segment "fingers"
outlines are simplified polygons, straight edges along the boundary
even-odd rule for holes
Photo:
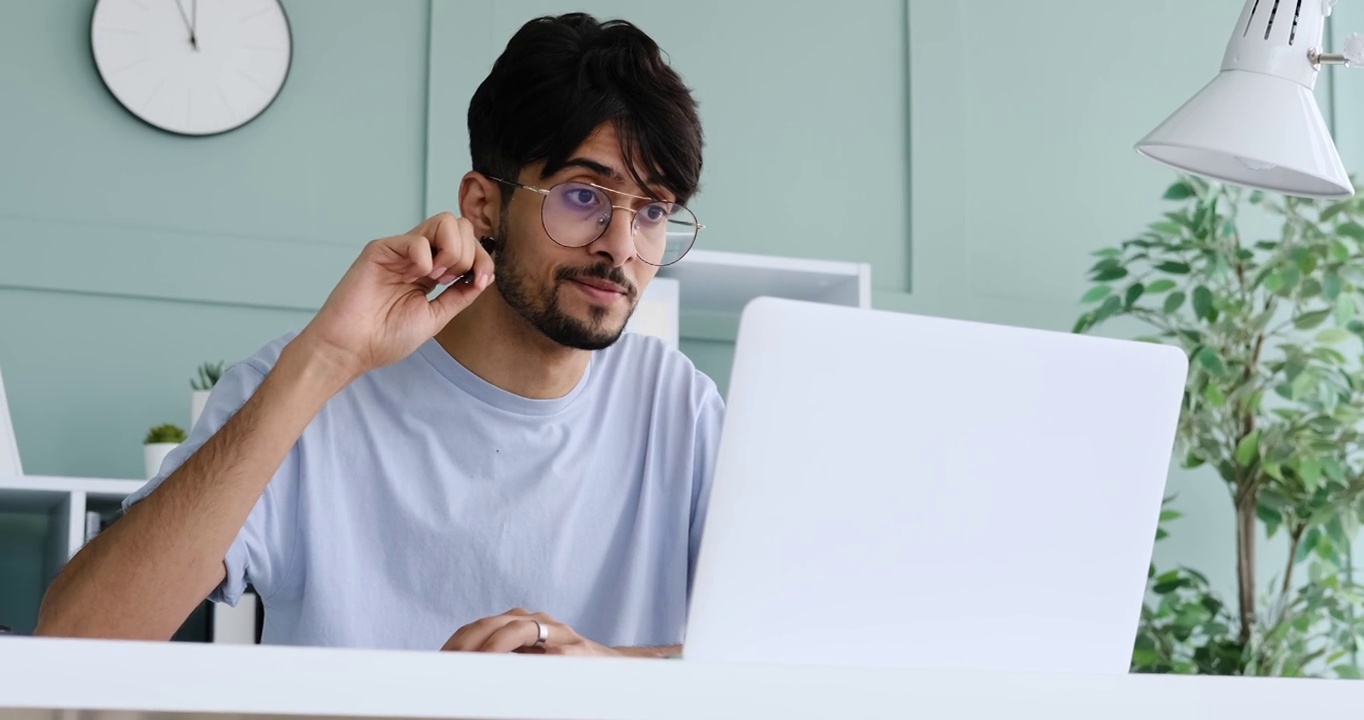
[[[393,239],[402,244],[396,249],[407,263],[403,279],[404,283],[413,283],[427,276],[433,272],[433,260],[429,242],[423,237],[416,234]]]
[[[508,653],[519,649],[533,647],[539,638],[539,627],[535,620],[518,616],[513,616],[510,621],[503,625],[488,637],[478,651],[489,653]]]
[[[473,245],[473,260],[467,272],[475,278],[472,283],[456,283],[448,287],[431,302],[431,308],[436,317],[436,321],[443,325],[474,301],[481,292],[492,283],[494,276],[493,262],[491,257],[481,245],[475,241]]]
[[[446,643],[442,650],[465,651],[476,651],[483,646],[491,635],[508,623],[528,615],[525,610],[515,609],[504,614],[484,618],[460,628]]]
[[[464,218],[457,218],[449,213],[443,213],[434,217],[434,222],[428,233],[423,233],[430,241],[434,252],[433,265],[429,278],[441,284],[448,284],[458,277],[469,271],[473,264],[476,249],[478,245],[472,223]]]
[[[460,628],[441,650],[456,651],[494,653],[562,651],[580,643],[581,639],[573,630],[544,614],[533,614],[518,608],[502,614],[482,619]],[[536,646],[539,636],[539,626],[536,622],[544,624],[548,630],[548,640],[543,649]]]

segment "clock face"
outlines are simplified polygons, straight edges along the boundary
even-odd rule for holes
[[[162,130],[188,135],[209,135],[225,132],[249,122],[268,107],[283,87],[291,61],[291,34],[287,18],[278,0],[98,0],[93,13],[91,32],[92,51],[99,74],[115,98],[135,116]]]

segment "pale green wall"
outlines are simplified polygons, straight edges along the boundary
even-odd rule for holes
[[[878,307],[1068,332],[1077,317],[1091,251],[1129,238],[1167,209],[1158,197],[1175,176],[1134,153],[1132,145],[1216,75],[1242,0],[1154,0],[1138,3],[1097,0],[975,0],[967,1],[909,0],[910,96],[912,294],[877,292]],[[1233,601],[1235,556],[1233,515],[1224,484],[1214,473],[1173,470],[1168,484],[1186,518],[1170,526],[1174,535],[1157,545],[1156,560],[1163,566],[1182,562],[1200,570]],[[1342,154],[1350,168],[1364,168],[1364,133],[1357,119],[1364,110],[1364,79],[1347,72],[1319,87],[1318,98],[1340,132]],[[1286,555],[1281,537],[1261,547],[1261,576],[1266,586]],[[1347,1],[1337,8],[1334,27],[1364,30],[1364,8]],[[1129,336],[1139,334],[1139,326],[1114,324],[1105,333]],[[1029,482],[1045,481],[1045,468],[1022,469]]]
[[[88,52],[89,0],[0,1],[0,355],[26,468],[31,473],[138,476],[141,432],[154,422],[188,420],[188,376],[199,361],[243,356],[273,335],[304,323],[361,244],[454,205],[458,178],[467,168],[463,115],[468,97],[515,26],[534,14],[577,9],[635,20],[658,39],[699,95],[709,143],[703,192],[696,202],[710,248],[871,262],[879,307],[1054,329],[1071,327],[1091,249],[1126,238],[1160,211],[1158,196],[1172,174],[1134,155],[1130,145],[1214,74],[1241,0],[1040,0],[860,0],[851,3],[695,0],[691,2],[504,0],[286,0],[297,52],[284,94],[262,118],[231,134],[206,140],[177,138],[146,128],[116,106],[97,81]],[[1193,562],[1223,586],[1230,582],[1230,513],[1215,479],[1177,474],[1171,483],[1189,514],[1159,556]],[[684,348],[724,384],[730,351],[724,337],[687,338]],[[1340,121],[1347,163],[1364,166],[1364,131]],[[1336,93],[1341,119],[1364,107],[1363,79]],[[1337,14],[1364,27],[1360,10],[1345,2]]]

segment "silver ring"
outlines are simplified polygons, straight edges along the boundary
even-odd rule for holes
[[[549,629],[547,625],[537,620],[531,620],[537,625],[538,631],[538,637],[533,646],[543,648],[548,641]]]

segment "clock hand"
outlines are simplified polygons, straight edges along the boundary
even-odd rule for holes
[[[175,0],[177,8],[182,18],[182,20],[190,34],[189,39],[193,48],[197,51],[197,43],[194,28],[184,11],[180,0]],[[196,0],[194,9],[196,17],[195,20],[197,25],[197,0]]]

